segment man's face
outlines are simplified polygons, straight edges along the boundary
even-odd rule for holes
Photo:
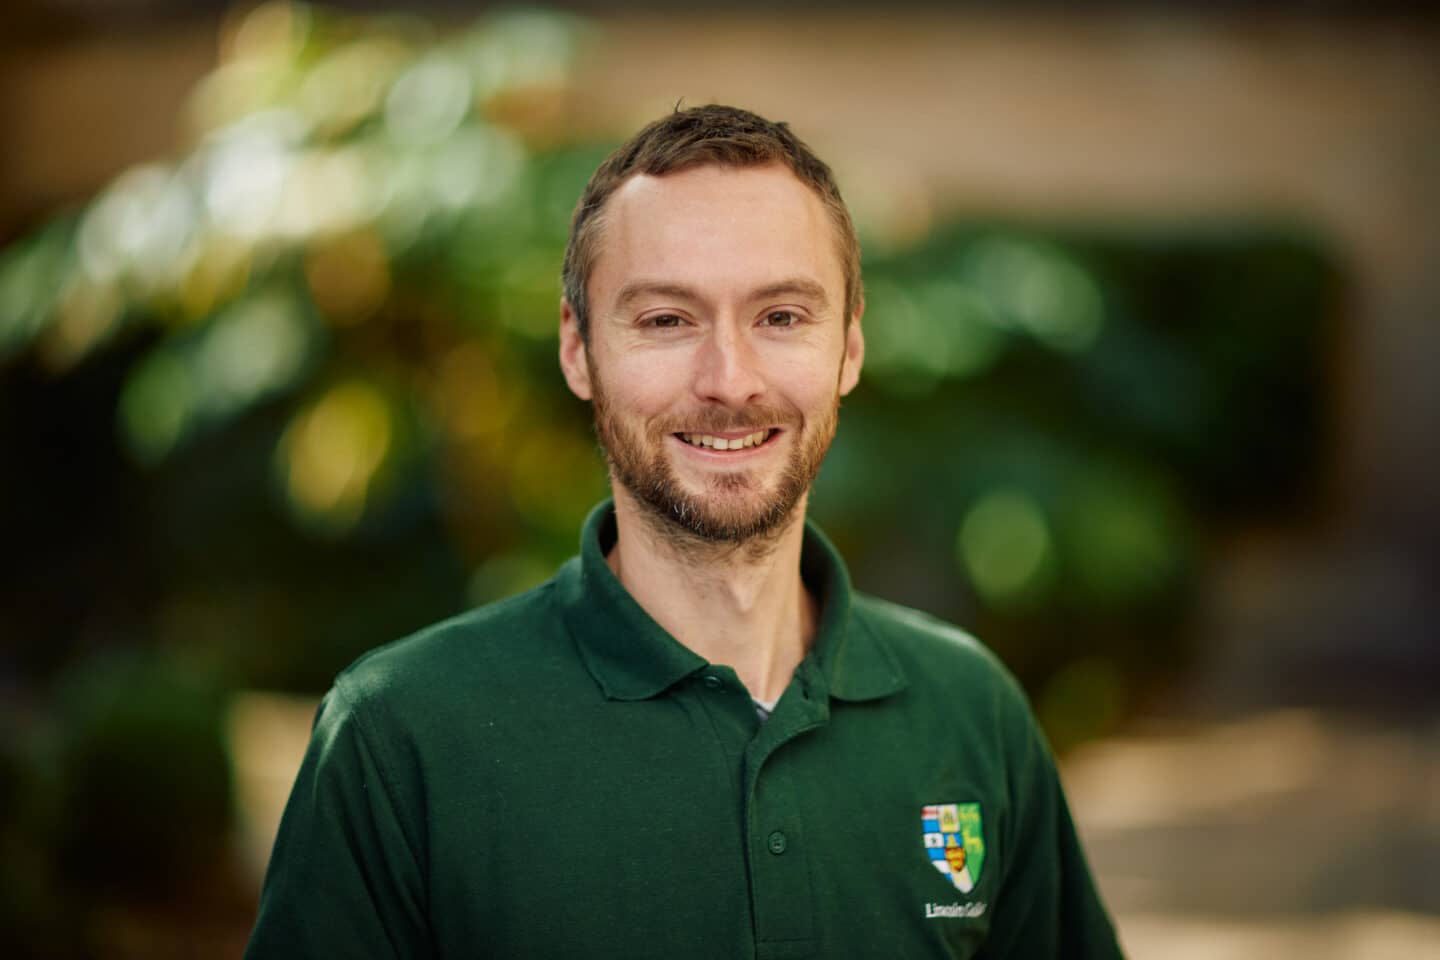
[[[844,314],[844,279],[832,224],[818,197],[781,165],[736,169],[706,166],[660,177],[636,176],[608,199],[600,248],[588,286],[591,308],[589,344],[582,343],[568,304],[562,310],[561,362],[575,394],[594,401],[597,429],[616,482],[640,504],[705,541],[743,541],[778,528],[803,500],[834,435],[839,398],[855,385],[864,353],[858,314],[847,327]]]

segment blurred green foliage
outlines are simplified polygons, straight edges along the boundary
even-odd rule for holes
[[[1252,224],[1210,229],[1067,231],[972,223],[939,230],[916,249],[867,262],[867,373],[842,415],[844,424],[817,486],[813,513],[844,543],[860,584],[965,624],[994,646],[1030,687],[1053,739],[1063,746],[1101,732],[1130,709],[1144,689],[1185,666],[1182,637],[1206,527],[1301,511],[1314,491],[1309,480],[1325,446],[1325,369],[1329,322],[1339,294],[1337,272],[1314,242],[1292,231]],[[1094,680],[1077,700],[1076,676]],[[1085,711],[1064,706],[1094,700]]]
[[[232,804],[230,775],[223,728],[223,700],[218,685],[174,658],[122,656],[96,657],[67,675],[56,701],[56,741],[53,746],[54,793],[47,805],[57,856],[54,864],[64,887],[89,898],[134,898],[181,893],[190,879],[222,859]]]
[[[62,675],[50,709],[19,744],[8,735],[0,750],[5,770],[1,784],[7,801],[0,824],[0,929],[0,946],[7,956],[105,956],[100,918],[107,912],[166,904],[204,914],[235,898],[231,832],[234,802],[230,761],[225,736],[225,689],[210,672],[169,653],[118,651],[84,659]]]
[[[0,828],[6,913],[44,918],[45,890],[111,897],[134,859],[167,881],[192,875],[214,851],[229,806],[217,723],[224,687],[194,686],[187,671],[245,686],[318,691],[355,655],[437,618],[537,583],[571,552],[582,516],[606,490],[586,408],[567,394],[554,363],[558,269],[572,203],[609,146],[571,143],[564,121],[566,71],[587,34],[564,16],[509,12],[445,34],[409,16],[358,18],[273,2],[236,21],[224,37],[224,63],[194,94],[192,147],[178,160],[125,172],[84,208],[56,219],[0,254],[0,527],[8,543],[0,585],[1,654],[18,690],[0,764],[0,788],[29,803],[6,804]],[[1336,270],[1310,238],[1259,224],[1135,231],[973,223],[943,228],[908,249],[866,259],[868,364],[816,489],[812,512],[844,549],[860,587],[933,611],[980,634],[1020,674],[1058,745],[1103,732],[1186,661],[1183,626],[1207,527],[1303,505],[1324,444],[1326,328],[1338,295]],[[32,729],[54,729],[55,752],[38,751]],[[57,831],[30,830],[37,809]]]

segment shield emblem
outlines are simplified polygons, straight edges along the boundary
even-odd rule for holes
[[[922,807],[922,832],[927,853],[934,868],[948,878],[960,892],[969,893],[979,881],[985,857],[982,822],[979,803],[946,804],[926,805]]]

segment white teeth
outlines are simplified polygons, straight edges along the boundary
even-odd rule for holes
[[[695,446],[699,446],[722,451],[729,450],[737,450],[757,446],[763,443],[768,435],[768,431],[763,429],[742,438],[730,439],[705,434],[685,433],[680,435],[685,442]]]

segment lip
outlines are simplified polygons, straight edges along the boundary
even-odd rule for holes
[[[668,436],[670,440],[687,453],[703,461],[719,464],[727,464],[740,463],[763,456],[770,450],[776,446],[780,438],[786,431],[780,428],[769,427],[770,434],[761,444],[739,450],[718,451],[711,448],[692,445],[673,433]],[[742,438],[756,431],[752,428],[748,430],[734,431],[694,431],[729,440]]]

